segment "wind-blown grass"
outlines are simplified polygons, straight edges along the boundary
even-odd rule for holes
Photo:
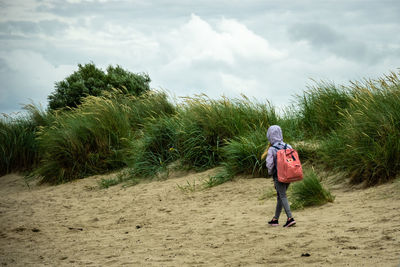
[[[394,72],[382,79],[366,81],[363,83],[353,83],[351,88],[353,96],[348,109],[343,112],[343,121],[342,126],[331,134],[328,139],[322,143],[321,156],[329,167],[346,171],[350,176],[352,183],[360,183],[364,182],[367,186],[385,182],[395,178],[400,171],[400,82],[399,78]]]
[[[328,83],[320,82],[305,91],[302,96],[297,96],[297,106],[299,114],[300,124],[306,137],[311,138],[320,137],[330,133],[332,130],[337,129],[342,121],[341,112],[347,108],[352,97],[346,87],[339,87],[332,83]]]
[[[126,97],[117,93],[101,97],[88,96],[79,107],[71,110],[55,113],[55,120],[51,125],[41,128],[38,139],[42,158],[41,163],[35,174],[41,177],[41,182],[59,183],[96,174],[102,173],[126,166],[126,159],[136,152],[132,144],[138,130],[142,128],[146,118],[155,117],[166,112],[171,112],[170,105],[163,94],[151,94],[146,97]]]
[[[277,121],[277,116],[272,106],[268,103],[263,104],[257,103],[253,103],[248,99],[244,97],[241,99],[233,99],[223,98],[219,100],[212,100],[204,96],[187,99],[178,115],[178,118],[181,125],[177,135],[177,145],[182,163],[195,169],[200,170],[210,168],[220,164],[223,158],[223,152],[221,149],[228,144],[229,140],[260,128],[264,129]]]
[[[176,145],[176,136],[178,128],[178,123],[175,116],[164,116],[162,117],[150,119],[144,126],[140,138],[134,141],[133,146],[135,153],[132,153],[127,160],[127,164],[130,168],[124,174],[133,177],[152,177],[168,170],[167,167],[171,162],[175,161],[180,157]]]
[[[22,118],[14,119],[4,117],[0,119],[0,176],[15,171],[22,171],[30,169],[37,161],[37,151],[35,139],[35,132],[36,126],[32,121]]]
[[[26,171],[30,170],[39,162],[40,158],[38,151],[37,143],[35,139],[38,127],[45,125],[51,120],[51,116],[43,111],[38,107],[32,104],[30,104],[23,107],[27,112],[27,114],[15,117],[4,115],[0,118],[0,176],[15,171]]]
[[[138,179],[168,174],[168,165],[175,161],[179,167],[198,171],[220,166],[222,171],[209,179],[207,186],[219,184],[232,179],[235,175],[242,174],[257,176],[266,176],[265,161],[261,160],[260,156],[267,144],[266,131],[270,125],[277,124],[281,126],[285,141],[298,150],[302,162],[308,161],[347,173],[352,183],[379,184],[390,180],[400,173],[400,82],[397,74],[392,73],[381,79],[353,83],[349,86],[337,86],[331,83],[318,83],[303,93],[292,106],[284,110],[283,116],[276,114],[275,109],[269,102],[263,103],[252,101],[245,97],[234,99],[223,98],[214,100],[204,95],[186,98],[179,104],[171,104],[164,93],[152,91],[138,97],[128,96],[114,90],[99,97],[87,97],[78,108],[54,112],[44,112],[32,105],[26,107],[29,115],[23,118],[13,119],[4,117],[0,119],[0,174],[29,169],[40,163],[34,174],[41,177],[42,182],[57,183],[127,167],[127,173],[136,183]],[[105,187],[123,181],[125,177],[105,182]]]
[[[232,139],[228,143],[223,149],[223,153],[224,161],[221,165],[225,168],[210,180],[209,184],[218,184],[232,179],[235,175],[242,174],[247,174],[256,177],[265,177],[267,174],[267,170],[265,164],[265,159],[261,159],[261,155],[265,148],[266,144],[265,129],[261,128],[249,133]]]
[[[303,181],[292,183],[289,195],[289,199],[291,202],[291,207],[293,210],[300,209],[310,206],[322,205],[328,202],[333,202],[335,198],[328,190],[323,187],[315,172],[311,170],[305,172]]]

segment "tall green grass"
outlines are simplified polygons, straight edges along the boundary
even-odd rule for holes
[[[100,97],[88,96],[78,108],[54,112],[45,112],[32,105],[27,105],[28,116],[16,118],[0,118],[0,174],[37,167],[33,173],[42,178],[41,182],[59,183],[128,166],[128,174],[133,178],[157,176],[168,171],[168,164],[178,162],[182,168],[202,170],[222,165],[221,172],[208,181],[209,186],[222,183],[239,174],[266,176],[265,162],[259,158],[267,144],[266,131],[270,125],[277,124],[281,126],[285,140],[298,150],[302,161],[311,161],[316,164],[323,164],[329,168],[347,172],[352,183],[379,184],[390,180],[400,173],[400,83],[398,74],[392,73],[380,79],[353,83],[349,86],[337,86],[331,83],[318,83],[299,96],[295,104],[284,110],[283,114],[277,114],[270,102],[262,103],[244,97],[232,99],[224,98],[213,100],[204,95],[186,98],[179,104],[171,103],[165,93],[152,91],[138,97],[128,96],[114,89]]]
[[[341,87],[331,83],[320,82],[304,91],[302,96],[297,96],[297,110],[300,121],[300,125],[306,138],[320,138],[327,135],[333,130],[337,129],[342,121],[342,116],[339,114],[348,107],[351,100],[351,95],[346,87]]]
[[[206,181],[206,187],[218,185],[230,180],[235,176],[240,174],[251,175],[254,177],[266,177],[267,171],[265,164],[265,160],[261,159],[261,156],[266,146],[266,129],[263,127],[231,139],[222,150],[224,160],[221,164],[223,168],[220,172]]]
[[[349,104],[349,108],[343,112],[343,122],[340,127],[329,136],[323,143],[321,150],[321,155],[326,165],[348,172],[352,183],[364,183],[367,185],[373,185],[385,182],[394,178],[400,171],[400,84],[399,75],[392,73],[380,79],[366,81],[362,83],[353,83],[351,87],[352,95],[352,100]]]
[[[180,123],[180,129],[177,135],[177,147],[179,151],[182,164],[186,165],[198,170],[210,168],[219,165],[223,159],[223,152],[221,149],[228,144],[229,140],[258,129],[267,127],[271,124],[276,123],[277,119],[274,108],[268,103],[263,104],[251,102],[248,98],[232,99],[224,98],[217,100],[213,100],[201,95],[200,97],[188,98],[178,114],[178,119]]]
[[[25,118],[20,118],[16,119],[4,117],[0,119],[0,176],[15,171],[24,171],[30,169],[37,161],[37,149],[35,139],[35,133],[36,125],[31,121]]]
[[[0,176],[11,172],[20,171],[27,171],[32,169],[40,160],[37,143],[35,139],[38,127],[45,125],[51,120],[51,116],[33,104],[29,104],[24,106],[26,113],[14,117],[3,114],[0,118]]]
[[[133,146],[134,151],[127,160],[127,164],[129,168],[125,174],[134,177],[140,177],[144,178],[149,177],[153,177],[168,170],[167,168],[169,164],[175,161],[179,158],[179,153],[176,146],[176,136],[179,124],[175,116],[161,116],[163,117],[149,119],[145,124],[140,136],[141,137],[134,141]]]
[[[246,133],[245,135],[242,135],[231,140],[228,144],[223,150],[224,154],[224,165],[229,171],[232,175],[243,174],[249,174],[255,177],[265,177],[267,174],[267,170],[265,164],[265,159],[262,161],[261,156],[266,147],[267,142],[266,139],[266,128],[259,128],[254,131]]]
[[[143,126],[147,118],[154,118],[168,112],[172,112],[173,108],[164,94],[154,93],[141,97],[126,96],[116,93],[106,96],[98,97],[90,96],[86,97],[81,105],[74,109],[67,111],[60,111],[55,113],[55,118],[53,123],[40,129],[38,139],[42,158],[39,168],[35,171],[36,175],[41,177],[41,181],[56,184],[90,175],[99,174],[126,166],[126,159],[136,152],[133,144],[138,132]]]

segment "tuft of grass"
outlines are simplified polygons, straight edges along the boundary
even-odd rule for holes
[[[103,177],[99,183],[100,188],[101,188],[105,189],[110,187],[121,183],[123,181],[118,178],[114,178],[104,179]]]
[[[231,172],[230,172],[228,168],[224,167],[217,173],[218,174],[209,177],[209,179],[205,180],[204,180],[203,184],[204,188],[210,188],[224,183],[229,181],[233,180],[234,176],[235,175]]]
[[[333,202],[335,198],[328,190],[323,187],[315,172],[312,170],[306,170],[303,181],[297,182],[292,184],[289,195],[289,199],[291,202],[291,207],[293,210],[300,209],[311,206],[322,205],[328,202]]]
[[[178,189],[182,192],[185,193],[192,193],[202,188],[201,185],[195,183],[197,182],[194,179],[193,183],[191,183],[188,181],[187,180],[185,185],[181,185],[177,184]]]

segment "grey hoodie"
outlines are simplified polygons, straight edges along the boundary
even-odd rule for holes
[[[276,164],[276,160],[277,150],[274,146],[279,147],[277,148],[283,149],[285,145],[283,141],[283,135],[280,126],[276,125],[273,125],[268,128],[267,134],[267,138],[269,142],[272,146],[269,148],[266,160],[266,165],[268,169],[268,173],[269,175],[273,175],[273,178],[276,179],[276,167],[275,169]],[[287,145],[287,148],[293,148],[289,145]]]

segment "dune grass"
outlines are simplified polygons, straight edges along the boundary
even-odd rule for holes
[[[179,153],[176,147],[176,136],[179,128],[179,124],[175,116],[161,116],[161,117],[149,119],[145,124],[140,134],[140,137],[135,140],[132,145],[134,153],[130,154],[126,161],[129,167],[124,176],[129,176],[133,178],[138,177],[147,178],[156,176],[164,173],[168,176],[168,165],[179,158]]]
[[[329,134],[332,130],[337,129],[342,121],[342,116],[339,114],[348,107],[351,100],[351,95],[347,87],[337,86],[332,83],[320,82],[308,88],[302,95],[298,95],[297,98],[298,119],[300,120],[300,126],[307,138],[320,138]]]
[[[398,75],[393,73],[378,80],[371,80],[360,83],[353,83],[351,88],[353,97],[348,109],[343,112],[343,122],[340,128],[336,130],[322,143],[321,156],[326,164],[332,168],[346,171],[349,175],[352,183],[364,183],[368,186],[386,182],[394,178],[400,171],[400,81]]]
[[[291,203],[291,207],[293,210],[300,209],[307,207],[312,206],[322,205],[328,202],[333,202],[335,198],[329,191],[323,187],[319,179],[314,171],[310,169],[305,171],[303,180],[299,182],[292,183],[290,187],[289,194],[289,200]]]
[[[223,159],[223,153],[222,148],[227,145],[230,140],[248,132],[267,127],[271,124],[276,123],[277,119],[274,108],[268,103],[256,103],[245,97],[237,99],[232,99],[224,98],[217,100],[212,100],[205,96],[200,96],[192,98],[187,98],[178,115],[181,126],[177,136],[177,145],[182,163],[197,170],[202,170],[217,166]]]
[[[23,118],[14,119],[3,117],[0,121],[0,174],[34,168],[34,174],[41,177],[41,181],[55,184],[126,167],[125,178],[103,182],[108,186],[129,178],[135,182],[140,178],[168,176],[169,164],[178,162],[179,168],[199,171],[221,166],[221,171],[206,181],[206,186],[213,186],[231,180],[235,175],[242,174],[262,177],[266,176],[265,162],[259,158],[267,145],[266,131],[270,125],[277,124],[281,126],[285,141],[298,150],[302,162],[307,161],[347,173],[352,183],[364,183],[369,186],[389,181],[400,174],[400,83],[398,74],[391,73],[381,79],[353,83],[349,86],[338,86],[332,83],[320,82],[299,95],[294,103],[279,114],[269,102],[262,103],[244,97],[231,99],[227,98],[211,99],[204,95],[188,97],[178,104],[171,103],[164,92],[150,91],[138,97],[124,95],[116,89],[97,97],[91,96],[85,98],[80,106],[69,110],[44,112],[32,105],[26,107],[29,115]]]
[[[232,179],[235,175],[244,174],[252,175],[254,177],[266,177],[267,173],[267,170],[265,166],[265,159],[261,159],[261,156],[266,146],[265,128],[261,128],[228,141],[227,145],[222,149],[224,161],[222,163],[223,169],[218,173],[206,182],[206,186],[209,187],[223,183]]]
[[[30,169],[37,161],[38,156],[37,153],[37,148],[35,140],[35,133],[36,125],[31,121],[25,118],[20,118],[16,119],[4,117],[0,119],[0,176],[15,171],[22,171]]]
[[[172,111],[171,106],[164,95],[156,94],[147,95],[147,97],[128,97],[117,93],[99,97],[89,96],[84,99],[82,104],[73,110],[56,112],[54,122],[48,126],[40,128],[37,139],[42,157],[40,166],[35,171],[35,175],[41,177],[41,181],[55,184],[96,174],[100,174],[126,166],[126,160],[135,152],[133,144],[136,137],[136,132],[142,128],[146,118],[154,117]]]
[[[51,116],[45,112],[39,107],[29,103],[22,108],[27,112],[16,116],[10,116],[3,114],[0,118],[0,176],[11,172],[18,171],[26,172],[32,169],[36,166],[40,159],[36,137],[36,133],[39,127],[46,125],[52,120]]]

